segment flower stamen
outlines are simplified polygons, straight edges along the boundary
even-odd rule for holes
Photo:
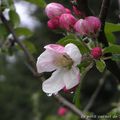
[[[57,66],[62,67],[69,67],[73,65],[73,61],[70,57],[69,55],[65,54],[63,55],[62,55],[57,58],[56,57],[55,63]]]

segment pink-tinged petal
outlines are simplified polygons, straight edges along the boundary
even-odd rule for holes
[[[63,89],[65,85],[63,79],[62,81],[63,77],[63,71],[61,70],[55,70],[57,71],[53,72],[52,76],[50,78],[43,82],[42,86],[42,90],[46,93],[50,94],[54,94],[58,93],[61,89]]]
[[[81,53],[80,52],[80,51],[77,46],[71,43],[69,45],[68,43],[65,47],[65,51],[71,58],[74,62],[74,64],[75,66],[79,64],[80,64],[82,57]]]
[[[64,71],[64,78],[65,88],[68,89],[74,88],[75,86],[79,84],[80,80],[80,73],[78,68],[76,67],[72,67],[72,69]]]
[[[64,53],[64,47],[60,45],[56,44],[48,44],[50,45],[46,45],[44,48],[48,50],[50,50],[57,53]]]
[[[38,57],[36,65],[38,73],[46,72],[50,72],[55,70],[56,68],[57,70],[57,66],[55,66],[54,61],[56,58],[57,54],[54,53],[54,52],[47,50],[46,50]]]

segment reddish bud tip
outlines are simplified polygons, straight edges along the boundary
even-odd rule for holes
[[[102,55],[102,49],[100,47],[96,47],[91,50],[91,54],[94,59],[99,59]]]
[[[71,14],[71,10],[67,8],[65,8],[66,13]]]
[[[47,24],[50,29],[57,29],[59,26],[59,17],[55,17],[51,19],[50,19]]]
[[[81,12],[78,10],[76,6],[73,6],[73,10],[76,16],[81,16]]]
[[[69,110],[64,107],[60,107],[58,110],[58,112],[57,112],[59,116],[64,116],[68,111]]]

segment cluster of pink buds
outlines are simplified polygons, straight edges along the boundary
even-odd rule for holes
[[[66,30],[69,31],[73,30],[74,31],[78,33],[83,36],[87,36],[95,38],[97,36],[101,26],[101,22],[100,22],[99,18],[92,16],[85,17],[85,19],[79,19],[79,20],[72,15],[70,10],[67,8],[66,8],[62,5],[58,3],[51,3],[46,6],[45,11],[47,15],[50,20],[48,22],[48,26],[50,29],[54,29],[61,28]],[[73,11],[76,16],[81,16],[82,13],[74,6],[73,7]],[[83,14],[82,16],[84,16]]]
[[[72,29],[74,25],[77,21],[77,19],[72,15],[70,10],[67,8],[66,8],[62,5],[58,3],[51,3],[47,5],[45,9],[45,11],[47,15],[50,20],[48,22],[48,27],[51,29],[55,29],[60,28],[65,29],[69,31],[70,31],[71,27]]]

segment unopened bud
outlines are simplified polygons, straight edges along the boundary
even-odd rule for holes
[[[64,116],[68,111],[68,109],[64,107],[60,107],[58,110],[58,115],[60,116]]]
[[[96,47],[91,50],[91,54],[94,59],[99,59],[102,55],[102,49],[100,47]]]
[[[62,5],[58,3],[51,3],[47,5],[45,9],[45,11],[48,17],[51,18],[58,16],[59,16],[64,13],[66,13],[65,7]]]
[[[57,17],[59,16],[55,17],[49,20],[47,24],[50,29],[55,29],[59,28],[59,17]]]
[[[62,14],[59,20],[60,23],[60,27],[69,31],[70,31],[71,27],[72,29],[77,20],[76,19],[73,15],[69,14]]]
[[[94,38],[95,37],[96,37],[99,31],[101,26],[101,22],[100,22],[99,18],[93,16],[89,16],[89,17],[84,18],[86,19],[81,19],[77,21],[74,27],[74,28],[76,31],[77,32],[81,34],[79,35],[86,35]]]
[[[89,25],[90,25],[92,31],[91,32],[96,34],[100,29],[101,27],[101,23],[99,18],[92,16],[88,16],[90,17],[86,17],[85,20],[87,20]]]

